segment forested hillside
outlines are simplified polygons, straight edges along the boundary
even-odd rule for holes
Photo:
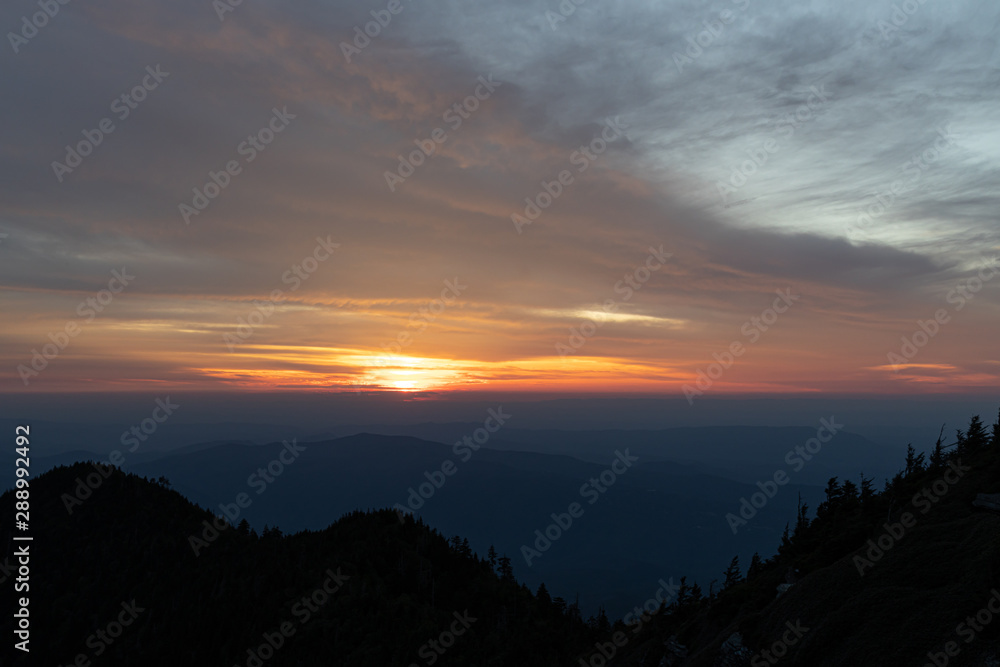
[[[639,633],[622,627],[629,641],[616,651],[616,664],[641,666],[756,667],[771,664],[814,666],[874,665],[992,665],[1000,665],[1000,512],[973,504],[981,494],[1000,494],[1000,420],[990,428],[975,416],[965,430],[959,430],[948,445],[942,437],[924,454],[911,449],[900,472],[879,492],[863,477],[852,480],[829,479],[825,499],[813,513],[805,505],[790,524],[776,554],[766,559],[756,556],[744,571],[736,559],[712,592],[685,583],[677,603],[648,619]]]
[[[91,463],[55,469],[33,481],[31,585],[32,636],[30,661],[17,657],[14,665],[71,665],[82,655],[96,665],[258,665],[262,656],[268,665],[560,665],[593,635],[574,605],[561,600],[539,599],[514,581],[503,555],[492,564],[476,556],[458,540],[454,546],[441,535],[408,517],[402,524],[394,511],[358,512],[343,517],[322,531],[285,535],[273,528],[259,536],[244,525],[216,531],[212,516],[164,485],[115,470],[69,515],[63,494],[73,494],[78,480],[97,473]],[[11,546],[13,491],[0,498],[4,543]],[[11,656],[11,616],[6,614],[5,651]],[[10,581],[4,584],[5,609],[13,609]],[[4,566],[16,563],[10,546]]]
[[[34,541],[31,546],[31,656],[13,656],[14,665],[352,665],[592,665],[738,667],[766,665],[997,665],[1000,630],[1000,502],[1000,444],[1000,422],[989,428],[977,417],[948,444],[942,436],[925,454],[911,448],[900,472],[878,491],[867,477],[828,480],[825,499],[814,511],[802,504],[773,556],[755,556],[745,568],[737,558],[715,582],[681,582],[658,608],[655,603],[610,624],[603,613],[584,621],[576,604],[550,596],[543,584],[535,594],[516,581],[509,557],[490,551],[485,558],[473,553],[465,539],[445,536],[409,516],[386,510],[352,512],[322,530],[286,535],[274,527],[259,535],[244,522],[232,527],[170,489],[166,478],[155,481],[88,463],[56,468],[31,482]],[[9,490],[0,500],[3,540],[10,546],[15,495]],[[5,598],[12,609],[13,548],[9,546],[2,564]]]

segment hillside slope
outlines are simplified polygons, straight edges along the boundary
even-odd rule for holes
[[[12,652],[10,639],[5,640],[3,665],[68,665],[79,659],[103,665],[258,665],[256,657],[274,653],[267,665],[425,665],[557,665],[589,639],[591,632],[573,607],[558,600],[538,599],[508,576],[497,576],[493,566],[409,517],[403,524],[395,512],[351,513],[322,531],[285,536],[270,530],[259,537],[245,526],[225,528],[219,534],[208,528],[213,517],[163,485],[115,470],[81,503],[64,504],[82,478],[96,474],[91,464],[55,469],[31,481],[32,522],[30,607],[32,634],[30,661]],[[0,540],[12,545],[13,492],[0,496]],[[14,609],[10,581],[3,586],[4,609]],[[12,616],[5,613],[4,636],[12,637]],[[5,567],[14,561],[13,546],[7,547]]]
[[[992,437],[975,418],[966,432],[959,432],[957,442],[927,457],[914,455],[882,492],[837,481],[827,487],[827,499],[816,508],[816,518],[808,519],[804,510],[772,558],[752,565],[746,578],[738,567],[724,591],[711,597],[683,590],[680,603],[652,616],[638,634],[619,624],[631,639],[616,651],[616,664],[641,666],[740,667],[774,664],[811,666],[1000,665],[1000,514],[973,506],[978,494],[1000,494],[1000,426],[994,426]]]

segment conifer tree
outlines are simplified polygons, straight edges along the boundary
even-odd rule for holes
[[[691,605],[698,605],[704,598],[702,590],[700,586],[696,583],[690,588],[690,595],[689,600]]]
[[[747,580],[751,579],[761,572],[763,565],[758,552],[755,552],[752,557],[747,573]]]
[[[676,601],[679,609],[683,609],[690,601],[691,590],[686,581],[686,576],[682,576],[680,579],[680,584]]]
[[[742,581],[743,579],[740,568],[738,556],[734,556],[729,566],[724,573],[725,578],[722,590],[725,591],[730,589]]]
[[[787,522],[781,539],[781,543],[778,549],[779,554],[785,556],[790,555],[792,548],[792,544],[789,529],[789,525]]]
[[[873,486],[873,478],[865,478],[863,471],[860,475],[861,479],[860,486],[860,501],[863,508],[868,508],[876,496],[876,492]]]
[[[502,581],[514,581],[513,571],[510,558],[505,555],[498,559],[499,567],[499,574]]]
[[[983,423],[978,415],[972,417],[965,436],[965,451],[970,453],[978,451],[986,447],[989,441],[989,436]]]
[[[601,606],[596,620],[595,627],[600,633],[605,634],[609,632],[611,628],[611,625],[605,611],[603,606]]]
[[[922,453],[917,456],[916,452],[911,443],[907,447],[906,461],[904,475],[908,476],[912,473],[919,472],[924,469],[924,459],[925,455]]]
[[[579,595],[577,594],[575,601],[568,606],[567,611],[567,615],[572,619],[576,621],[582,620],[582,617],[579,604]]]
[[[796,523],[792,536],[792,541],[798,543],[803,537],[806,530],[809,526],[809,521],[807,517],[808,508],[807,504],[802,503],[801,492],[798,498],[798,509]]]
[[[829,505],[831,509],[841,497],[842,493],[837,477],[831,477],[828,481],[825,491],[826,501]]]
[[[944,467],[945,461],[945,457],[943,449],[943,436],[945,425],[943,424],[930,459],[930,464],[928,469],[933,472],[938,472]]]

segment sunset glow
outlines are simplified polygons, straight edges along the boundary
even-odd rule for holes
[[[72,58],[56,69],[25,55],[12,75],[25,104],[13,106],[5,160],[12,160],[0,217],[4,313],[0,375],[7,391],[102,391],[155,386],[214,389],[315,388],[345,391],[605,391],[682,398],[688,386],[708,395],[788,392],[959,393],[1000,386],[1000,358],[994,339],[1000,313],[995,188],[982,170],[997,159],[995,86],[984,85],[975,45],[989,43],[988,20],[967,25],[969,52],[945,50],[931,68],[903,68],[891,49],[869,47],[878,20],[839,26],[849,46],[769,66],[718,43],[703,58],[678,68],[664,34],[646,35],[660,59],[627,48],[582,61],[588,30],[601,30],[607,9],[580,10],[564,31],[516,8],[490,8],[496,23],[529,26],[544,37],[516,56],[478,27],[452,25],[444,8],[410,12],[377,44],[347,60],[341,47],[364,8],[304,9],[302,15],[246,6],[220,22],[211,10],[177,20],[178,9],[159,3],[142,16],[96,7],[67,13],[46,30],[73,52],[94,53],[100,74]],[[106,114],[117,128],[76,167],[65,167],[67,155]],[[153,75],[162,72],[124,119],[106,101]],[[638,26],[656,26],[684,45],[684,28],[652,5]],[[565,71],[582,77],[573,81],[530,73]],[[903,183],[889,200],[883,193],[896,179]]]

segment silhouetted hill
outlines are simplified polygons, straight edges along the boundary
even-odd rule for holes
[[[587,430],[527,429],[505,426],[485,443],[485,448],[509,451],[523,451],[570,456],[594,463],[602,463],[618,449],[627,447],[644,460],[680,462],[699,468],[704,473],[752,483],[773,472],[776,466],[783,466],[787,453],[816,435],[820,417],[830,419],[830,415],[817,415],[815,427],[718,426],[680,427],[665,429],[621,429]],[[894,472],[904,446],[883,446],[851,431],[852,424],[846,420],[844,427],[802,471],[802,484],[822,484],[832,475],[842,474],[846,470],[861,470],[880,481]],[[480,424],[468,423],[426,424],[412,425],[374,425],[336,428],[326,437],[312,440],[334,439],[361,433],[412,436],[436,442],[451,443],[473,432]]]
[[[773,557],[755,565],[748,575],[745,560],[728,589],[711,599],[684,592],[679,603],[652,618],[638,634],[625,630],[631,641],[617,651],[616,664],[633,666],[750,667],[777,663],[812,667],[850,665],[894,666],[898,665],[975,666],[1000,664],[1000,514],[973,507],[977,494],[1000,494],[1000,426],[994,426],[992,437],[974,421],[951,448],[943,447],[940,455],[913,457],[881,492],[836,482],[827,487],[825,501],[816,508],[816,518],[799,517]]]
[[[245,524],[212,529],[213,517],[161,483],[114,471],[80,502],[70,501],[82,480],[97,475],[89,463],[59,468],[31,481],[34,541],[31,545],[32,664],[72,664],[80,654],[110,665],[206,664],[257,665],[253,652],[264,653],[268,665],[603,665],[607,663],[637,667],[757,667],[764,664],[823,665],[997,665],[1000,649],[1000,515],[972,505],[979,494],[1000,494],[1000,423],[988,430],[976,417],[954,443],[923,454],[909,452],[903,468],[879,492],[869,480],[830,480],[813,515],[804,505],[793,517],[773,556],[732,563],[719,585],[706,590],[686,580],[663,601],[634,599],[640,610],[610,624],[603,614],[584,622],[576,605],[517,584],[509,557],[489,563],[473,554],[467,539],[447,539],[418,520],[388,510],[350,513],[325,529],[286,536],[269,527],[259,536]],[[361,436],[362,449],[351,439],[315,447],[360,466],[379,468],[371,453],[398,460],[427,454],[420,440]],[[493,452],[495,469],[545,477],[546,485],[591,472],[586,461],[559,462],[537,454]],[[0,538],[8,545],[2,571],[11,578],[13,492],[0,496]],[[667,463],[678,493],[690,498],[704,482],[697,472]],[[190,452],[207,466],[216,455],[229,462],[249,448],[230,445]],[[658,462],[633,472],[640,489],[659,480]],[[8,585],[3,590],[7,608],[15,608]],[[651,533],[663,527],[646,514]],[[317,466],[316,475],[335,468]]]
[[[247,493],[252,501],[235,519],[246,518],[256,529],[277,525],[288,531],[325,528],[332,518],[359,508],[381,508],[407,504],[411,489],[429,485],[427,474],[437,475],[446,461],[454,463],[455,470],[414,513],[445,535],[462,535],[477,553],[484,554],[491,544],[512,557],[515,574],[533,589],[544,581],[553,594],[573,599],[579,593],[584,614],[596,613],[601,604],[610,615],[621,615],[658,587],[657,581],[687,575],[708,583],[723,570],[734,552],[746,555],[774,549],[789,515],[795,513],[799,493],[813,505],[822,497],[821,486],[801,486],[795,478],[734,536],[725,514],[739,511],[741,499],[758,491],[757,486],[707,474],[700,468],[640,457],[600,495],[581,496],[580,487],[604,473],[616,456],[613,448],[601,464],[562,455],[484,449],[457,455],[451,446],[408,437],[361,434],[326,442],[296,443],[305,449],[265,485],[256,472],[279,458],[286,447],[280,443],[258,446],[230,444],[194,450],[128,468],[151,478],[166,476],[177,490],[200,505],[220,513],[220,504],[232,505],[239,493]],[[581,502],[586,512],[540,557],[528,564],[520,550],[537,542],[536,530],[543,530],[573,502]]]
[[[255,665],[248,652],[266,644],[265,632],[281,645],[267,665],[428,665],[435,652],[429,641],[450,645],[435,665],[562,665],[592,634],[571,606],[537,598],[507,576],[502,580],[491,565],[471,554],[466,545],[450,546],[443,536],[411,518],[402,523],[393,511],[351,513],[321,531],[284,536],[270,530],[259,537],[244,526],[222,530],[214,540],[206,524],[214,517],[166,487],[116,470],[69,513],[62,494],[73,494],[78,480],[94,474],[94,466],[82,463],[53,470],[31,481],[31,645],[30,662],[22,656],[11,658],[12,615],[5,612],[5,665],[69,665],[82,653],[96,665]],[[10,490],[0,498],[0,535],[7,551],[5,565],[16,564],[11,540],[14,494]],[[3,586],[4,610],[14,609],[10,581]],[[192,545],[192,536],[202,536],[207,543]],[[288,631],[285,640],[275,639],[283,626]],[[438,638],[452,630],[462,636]]]
[[[498,449],[532,451],[568,455],[599,463],[617,448],[630,447],[633,453],[647,460],[670,461],[699,467],[704,473],[752,483],[771,475],[778,468],[786,467],[785,456],[816,436],[817,427],[791,427],[727,426],[646,430],[567,431],[551,430],[522,431],[507,429],[490,446]],[[800,470],[796,480],[805,484],[823,484],[830,476],[860,470],[878,479],[893,474],[900,454],[895,449],[881,446],[862,436],[841,429]]]

